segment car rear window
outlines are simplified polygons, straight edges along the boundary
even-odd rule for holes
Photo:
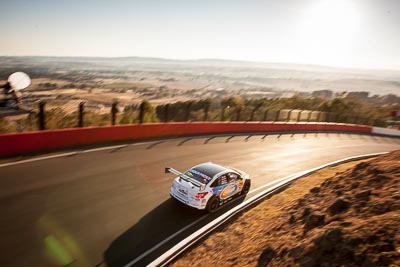
[[[223,171],[224,171],[228,170],[226,168],[216,164],[212,163],[206,163],[198,165],[192,169],[194,169],[212,178],[213,177],[217,174]]]
[[[191,178],[194,179],[199,182],[204,184],[208,184],[211,180],[213,178],[195,169],[189,169],[185,174]]]

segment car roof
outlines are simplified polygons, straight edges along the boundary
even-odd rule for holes
[[[211,178],[213,178],[215,175],[220,173],[223,172],[231,171],[231,169],[227,168],[217,164],[211,162],[207,162],[207,163],[200,164],[193,167],[190,169],[193,169],[206,175]]]

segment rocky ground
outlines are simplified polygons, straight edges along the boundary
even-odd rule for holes
[[[170,265],[178,266],[251,266],[400,266],[400,150],[374,159],[331,168],[299,180],[285,190],[239,216],[185,253]]]

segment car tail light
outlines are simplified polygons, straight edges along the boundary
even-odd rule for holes
[[[209,192],[204,192],[202,193],[198,193],[195,197],[195,198],[200,199],[204,199],[204,198],[208,193]]]

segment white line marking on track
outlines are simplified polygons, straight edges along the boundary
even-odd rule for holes
[[[124,266],[125,267],[129,267],[133,265],[137,262],[151,253],[170,240],[199,222],[205,218],[209,216],[207,215],[205,215],[183,228],[177,232],[173,234],[149,250],[142,254],[138,257]]]
[[[79,152],[71,152],[69,153],[60,154],[49,156],[43,157],[30,159],[17,161],[16,162],[12,162],[1,164],[0,163],[0,168],[3,167],[20,164],[31,162],[48,159],[56,158],[60,157],[64,157],[74,155],[78,153]]]
[[[82,151],[81,153],[86,153],[100,151],[104,150],[115,149],[122,148],[128,146],[128,144],[124,144],[124,145],[111,146],[107,147],[103,147],[91,149]]]
[[[111,146],[98,148],[90,149],[86,150],[76,151],[60,154],[35,158],[6,163],[2,164],[0,164],[0,168],[3,167],[15,165],[20,164],[37,161],[62,157],[72,156],[75,155],[93,152],[99,151],[106,150],[121,148],[128,146],[128,144],[124,144],[124,145]]]

